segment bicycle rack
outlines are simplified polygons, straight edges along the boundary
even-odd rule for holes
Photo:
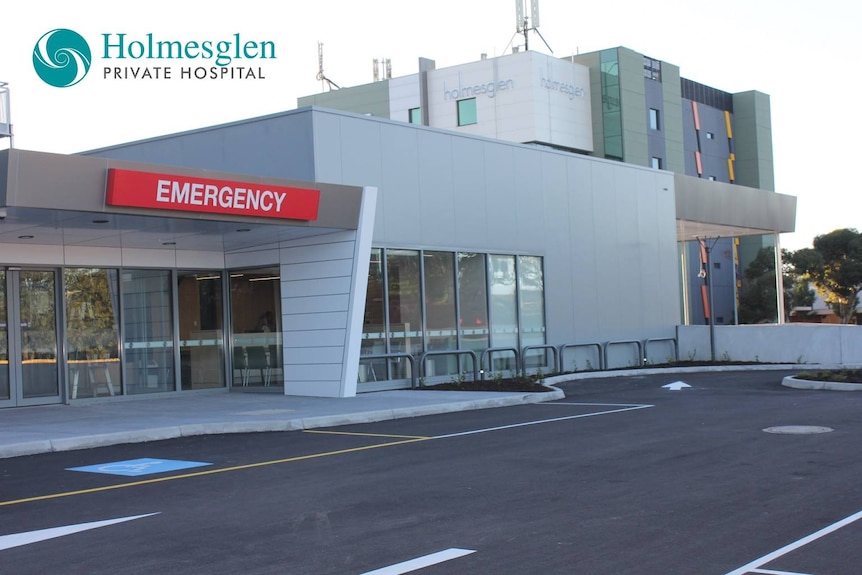
[[[415,357],[411,354],[407,353],[388,353],[384,354],[364,355],[360,355],[360,363],[367,360],[386,359],[407,358],[410,363],[411,373],[411,388],[414,389],[418,387],[418,383]],[[387,370],[387,377],[388,375],[388,368]]]
[[[644,362],[646,362],[648,358],[648,344],[658,342],[668,341],[673,343],[674,354],[673,358],[675,362],[679,362],[679,354],[678,343],[675,337],[664,337],[662,338],[648,338],[643,341],[643,346]]]
[[[521,352],[521,367],[523,376],[526,377],[527,373],[526,357],[529,350],[538,349],[550,349],[553,353],[553,357],[552,372],[556,373],[560,371],[559,360],[559,351],[554,345],[530,345],[524,347]]]
[[[420,377],[424,377],[425,373],[425,363],[428,356],[454,355],[458,356],[463,355],[468,355],[472,357],[473,373],[473,379],[474,381],[478,380],[478,364],[476,352],[472,350],[437,350],[435,351],[426,351],[420,356],[419,363]]]
[[[602,346],[598,343],[585,343],[583,344],[564,344],[559,346],[559,357],[560,371],[563,371],[565,364],[563,359],[565,350],[570,348],[587,347],[595,347],[597,351],[598,363],[598,369],[601,370],[605,369]]]
[[[643,365],[643,343],[639,340],[618,340],[605,342],[603,347],[604,365],[606,370],[608,367],[608,348],[613,345],[632,344],[636,345],[638,353],[638,357],[636,365],[639,366]]]
[[[487,348],[482,353],[480,361],[480,371],[481,379],[485,380],[485,358],[490,356],[492,353],[510,351],[514,354],[515,364],[514,374],[520,372],[519,363],[520,365],[518,349],[513,347],[498,347],[496,348]],[[490,367],[490,361],[489,363],[489,369]]]

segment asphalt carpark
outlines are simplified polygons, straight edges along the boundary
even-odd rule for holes
[[[780,387],[781,371],[624,376],[562,384],[567,397],[560,401],[402,419],[301,432],[204,436],[0,460],[2,534],[153,513],[158,514],[49,541],[0,550],[0,571],[14,573],[178,572],[183,573],[403,573],[413,565],[422,573],[698,573],[859,574],[862,498],[858,480],[862,466],[855,456],[862,436],[858,395],[848,392],[805,391]],[[208,462],[208,467],[133,478],[74,472],[68,468],[147,457]],[[662,387],[678,380],[692,386],[678,391]]]

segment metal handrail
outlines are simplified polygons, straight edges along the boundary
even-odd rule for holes
[[[586,347],[594,347],[597,349],[598,365],[598,370],[604,370],[604,363],[602,345],[596,342],[590,342],[592,343],[572,344],[563,344],[559,346],[559,359],[560,371],[563,371],[565,364],[563,358],[564,351],[569,348]]]
[[[472,356],[473,374],[473,379],[474,381],[478,380],[478,359],[475,350],[435,350],[433,351],[427,351],[420,355],[419,362],[420,377],[425,377],[425,361],[428,356],[447,355],[468,355]]]
[[[411,365],[411,388],[414,389],[418,388],[418,383],[415,357],[411,354],[407,353],[388,353],[384,354],[360,355],[360,362],[367,360],[384,359],[407,358]],[[387,371],[387,377],[388,375],[388,369]]]
[[[648,356],[648,344],[656,342],[669,341],[673,343],[674,355],[674,361],[677,362],[679,361],[679,351],[677,339],[674,337],[664,337],[660,338],[648,338],[643,341],[643,347],[644,363],[646,363]]]
[[[639,340],[617,340],[615,341],[609,341],[604,343],[603,349],[605,370],[608,368],[608,349],[611,345],[626,344],[634,344],[637,346],[638,354],[637,366],[643,365],[643,359],[642,342]]]
[[[485,358],[490,356],[491,353],[498,352],[509,351],[513,352],[515,360],[515,367],[514,372],[517,374],[520,370],[519,352],[517,348],[513,347],[499,347],[495,348],[487,348],[482,353],[480,361],[480,374],[482,379],[485,380],[485,372],[484,368],[485,364]],[[490,367],[490,361],[489,363],[489,369]]]
[[[553,351],[553,359],[552,372],[556,372],[560,371],[559,362],[559,353],[557,348],[552,345],[529,345],[522,348],[521,355],[521,363],[522,373],[526,378],[527,372],[526,359],[527,351],[534,349],[549,349]]]

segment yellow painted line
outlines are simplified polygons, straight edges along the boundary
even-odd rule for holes
[[[155,478],[126,483],[110,485],[100,487],[81,490],[64,492],[6,501],[0,501],[0,507],[26,503],[101,492],[164,482],[198,477],[293,462],[357,452],[385,447],[407,444],[432,439],[428,437],[418,437],[404,440],[372,445],[306,455],[241,465],[225,468],[213,469],[171,476]]]
[[[327,434],[366,437],[380,437],[385,438],[408,439],[415,439],[419,440],[424,439],[431,439],[431,437],[420,436],[400,435],[385,434],[367,433],[347,432],[312,430],[304,430],[305,433]]]

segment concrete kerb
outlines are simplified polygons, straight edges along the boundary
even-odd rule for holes
[[[782,384],[783,386],[796,389],[813,390],[851,391],[862,391],[862,384],[857,383],[835,382],[822,381],[799,379],[792,376],[783,377]]]

